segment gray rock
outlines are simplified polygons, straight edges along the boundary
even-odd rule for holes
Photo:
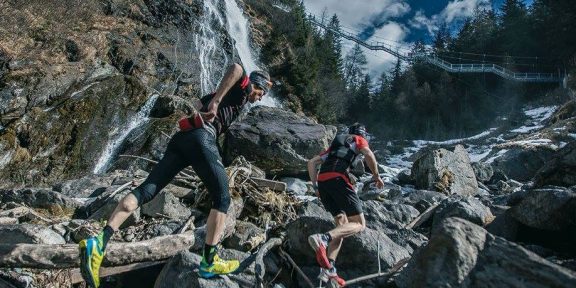
[[[5,189],[0,189],[0,202],[4,203],[13,202],[25,205],[34,208],[40,208],[49,209],[55,205],[61,206],[62,208],[73,209],[78,208],[81,204],[77,201],[57,192],[46,189],[38,188],[26,188],[17,190]]]
[[[521,223],[530,227],[546,230],[558,231],[576,228],[576,194],[573,190],[557,187],[559,188],[545,188],[528,191],[524,198],[516,205],[510,209],[511,215],[515,219]]]
[[[0,225],[0,244],[19,244],[23,243],[30,244],[65,244],[66,242],[63,237],[56,232],[44,226],[31,224],[21,224],[17,225]]]
[[[249,222],[237,221],[235,228],[235,232],[223,242],[226,247],[232,249],[246,252],[251,251],[266,240],[266,235],[265,230]]]
[[[277,174],[296,175],[307,171],[307,160],[319,154],[321,150],[328,147],[335,133],[336,127],[317,124],[309,118],[300,116],[282,109],[262,106],[253,107],[244,120],[236,122],[230,127],[226,136],[224,151],[226,161],[230,161],[239,155],[244,155],[248,160],[253,162],[268,173]]]
[[[307,216],[316,217],[327,220],[328,221],[332,221],[333,219],[332,215],[324,209],[318,198],[317,200],[303,203],[300,207],[299,205],[297,212],[299,217],[303,217]]]
[[[563,148],[556,152],[552,160],[548,161],[536,174],[534,178],[534,183],[536,187],[541,187],[545,185],[551,185],[564,186],[566,187],[576,185],[576,141],[567,145]]]
[[[112,184],[112,179],[109,177],[103,177],[95,175],[90,175],[78,179],[70,180],[57,184],[53,186],[54,191],[60,192],[64,195],[71,197],[95,197],[99,195],[105,191],[107,187]]]
[[[552,158],[555,151],[548,147],[542,146],[535,146],[537,147],[525,148],[517,147],[510,149],[492,163],[494,169],[500,170],[510,178],[520,181],[530,181],[535,176],[537,171],[544,166],[544,164]]]
[[[425,236],[411,229],[397,228],[383,228],[378,232],[382,232],[385,234],[394,242],[404,248],[411,254],[420,247],[428,242],[428,238]]]
[[[413,164],[411,172],[418,188],[439,191],[446,194],[473,195],[477,194],[478,186],[475,174],[470,164],[470,160],[466,151],[461,145],[457,145],[453,152],[443,149],[438,149],[427,152]]]
[[[423,212],[434,204],[438,203],[447,198],[444,194],[437,192],[433,191],[423,190],[407,189],[403,187],[402,190],[405,195],[398,200],[402,203],[410,205],[419,210],[417,211]]]
[[[484,226],[493,221],[495,217],[493,215],[490,209],[483,204],[479,200],[469,196],[465,197],[454,196],[445,200],[440,204],[435,213],[433,219],[433,226],[437,226],[445,219],[451,217],[456,217],[467,220],[477,225]]]
[[[371,228],[375,230],[380,230],[386,228],[394,228],[399,229],[409,223],[421,213],[410,205],[394,203],[389,201],[377,201],[371,200],[363,202],[363,208],[367,227]]]
[[[474,171],[477,181],[482,182],[488,182],[494,173],[492,166],[488,164],[481,162],[473,162],[471,165]]]
[[[157,195],[149,202],[141,206],[141,210],[142,214],[152,217],[157,217],[163,215],[173,219],[186,219],[190,217],[191,213],[190,209],[180,202],[180,199],[173,195],[173,194],[166,191],[162,191]]]
[[[279,180],[287,184],[287,192],[288,192],[295,195],[300,195],[302,196],[308,194],[309,190],[309,188],[307,184],[304,180],[297,178],[288,177],[284,177]]]
[[[400,171],[397,176],[398,182],[400,185],[413,184],[414,184],[414,180],[411,176],[411,171],[407,169]]]
[[[201,260],[201,256],[187,251],[181,252],[170,259],[164,267],[156,280],[154,288],[178,288],[182,287],[197,288],[224,288],[253,287],[255,279],[253,266],[245,267],[245,261],[248,257],[248,254],[244,254],[240,252],[225,250],[220,252],[223,259],[229,259],[235,258],[242,262],[238,272],[225,276],[217,277],[209,279],[204,279],[198,276],[197,271]]]
[[[375,185],[374,181],[370,179],[369,181],[363,183],[362,188],[358,193],[359,198],[366,201],[369,200],[375,200],[394,199],[401,195],[401,187],[395,184],[387,182],[384,183],[384,187],[382,189],[378,189]]]
[[[365,275],[367,271],[377,271],[378,267],[378,259],[380,259],[383,269],[389,268],[396,263],[401,260],[409,257],[409,251],[395,243],[386,234],[382,232],[368,228],[359,233],[344,239],[339,255],[336,262],[339,269],[355,276]],[[317,266],[313,251],[307,240],[309,235],[317,233],[327,232],[335,227],[332,221],[315,217],[301,217],[286,226],[287,236],[286,241],[289,253],[299,265],[310,266]],[[380,254],[377,258],[378,252],[378,243],[380,243]]]
[[[548,261],[516,244],[509,242],[502,238],[493,236],[481,227],[459,218],[448,218],[438,226],[433,232],[428,245],[417,251],[409,262],[408,266],[402,271],[395,281],[398,287],[531,287],[576,287],[576,273]]]

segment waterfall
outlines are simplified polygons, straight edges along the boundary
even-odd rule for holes
[[[120,147],[133,130],[143,125],[149,121],[148,116],[156,101],[159,95],[155,94],[149,98],[141,109],[134,115],[129,123],[125,127],[114,131],[120,131],[109,135],[109,140],[96,165],[93,171],[94,174],[98,174],[105,173],[110,166],[112,160],[116,155]]]
[[[248,20],[246,18],[235,0],[225,0],[226,8],[226,15],[228,22],[228,32],[235,41],[235,46],[244,67],[248,73],[255,70],[260,70],[252,53],[249,41],[250,37]],[[262,105],[274,107],[278,107],[280,106],[278,102],[273,96],[271,92],[256,105]]]
[[[198,47],[200,70],[200,79],[201,95],[205,95],[215,90],[222,75],[215,75],[216,68],[222,64],[215,60],[224,58],[227,61],[223,47],[218,47],[216,39],[218,38],[217,32],[214,31],[213,26],[216,24],[224,27],[224,21],[216,5],[213,0],[204,0],[203,14],[201,18],[200,31],[195,36],[195,46]],[[228,63],[224,63],[225,67]]]

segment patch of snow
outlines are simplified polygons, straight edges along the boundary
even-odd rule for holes
[[[576,133],[569,133],[568,136],[572,137],[572,138],[576,139]]]
[[[482,138],[488,135],[498,128],[492,128],[487,131],[485,131],[481,133],[467,138],[455,139],[448,140],[444,141],[434,141],[418,140],[414,140],[413,142],[416,146],[421,147],[422,147],[429,144],[440,145],[449,145],[458,144],[466,141],[475,140]]]
[[[566,127],[558,127],[553,129],[555,131],[561,131],[566,130]]]
[[[531,139],[527,140],[513,141],[506,143],[507,147],[509,145],[517,146],[532,147],[547,146],[555,150],[559,147],[554,144],[552,144],[552,140],[548,139]]]
[[[551,117],[558,107],[559,106],[545,106],[547,107],[542,107],[526,110],[524,111],[525,115],[529,117],[533,120],[536,121],[541,122]]]
[[[543,125],[537,125],[535,126],[523,126],[513,130],[511,130],[511,132],[518,133],[527,133],[534,130],[540,129],[544,127]]]
[[[568,144],[565,142],[560,142],[558,146],[560,150],[562,148],[563,148]]]
[[[486,164],[490,164],[494,162],[497,158],[499,158],[503,155],[509,150],[506,149],[504,149],[498,152],[497,153],[497,154],[491,157],[485,161]]]

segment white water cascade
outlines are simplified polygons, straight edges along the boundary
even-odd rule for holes
[[[225,0],[226,8],[226,15],[228,22],[228,32],[235,41],[235,47],[237,50],[244,67],[248,73],[255,70],[260,70],[252,53],[249,41],[250,38],[248,22],[242,11],[235,0]],[[272,93],[270,93],[260,101],[257,105],[262,105],[274,107],[278,107],[280,106],[277,100],[273,97]]]
[[[93,171],[94,174],[98,174],[105,173],[110,166],[112,160],[116,155],[120,147],[124,141],[133,130],[143,125],[149,121],[149,114],[155,103],[158,97],[158,94],[153,94],[146,102],[137,114],[133,116],[131,121],[126,125],[120,129],[115,129],[108,137],[108,142],[99,159]]]
[[[215,59],[226,59],[224,48],[218,46],[216,40],[218,37],[217,32],[214,31],[213,26],[214,25],[224,26],[224,20],[217,7],[213,0],[204,0],[203,14],[201,20],[200,31],[195,36],[195,47],[198,47],[199,61],[201,69],[200,74],[200,79],[201,95],[205,95],[215,90],[219,80],[221,79],[223,75],[215,75],[216,72],[221,64]]]

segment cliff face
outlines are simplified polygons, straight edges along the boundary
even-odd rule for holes
[[[208,77],[218,78],[233,53],[233,47],[223,24],[212,20],[216,12],[206,8],[203,0],[99,0],[75,1],[72,5],[58,1],[0,1],[0,137],[0,185],[52,183],[56,181],[92,172],[110,139],[121,133],[154,94],[160,95],[149,116],[167,118],[139,127],[138,145],[128,143],[119,148],[137,150],[143,155],[160,153],[154,143],[165,141],[157,129],[170,131],[186,100],[201,93],[202,53],[204,37],[209,37],[218,49],[217,53],[212,53],[208,62],[217,63]],[[215,35],[205,35],[206,25]],[[221,10],[221,1],[215,5]]]

